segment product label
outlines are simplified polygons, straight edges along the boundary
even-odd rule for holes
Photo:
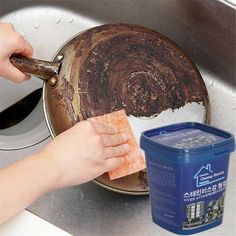
[[[224,203],[227,180],[228,159],[226,158],[224,159],[215,160],[210,163],[195,166],[191,169],[183,169],[183,179],[188,179],[183,186],[182,197],[181,195],[182,204],[184,211],[181,216],[183,221],[182,225],[183,229],[191,229],[205,225],[210,224],[218,220],[222,219],[223,215],[224,207]]]
[[[166,225],[167,226],[176,227],[182,230],[187,230],[202,227],[200,226],[208,225],[222,219],[223,215],[225,194],[227,181],[228,157],[217,159],[208,163],[188,165],[172,166],[159,161],[148,160],[149,187],[150,189],[153,217],[156,221]]]
[[[157,220],[168,224],[174,226],[179,226],[176,220],[178,212],[178,197],[176,193],[177,185],[177,180],[175,170],[175,168],[171,166],[158,162],[149,160],[148,169],[149,181],[149,185],[151,198],[153,217]]]

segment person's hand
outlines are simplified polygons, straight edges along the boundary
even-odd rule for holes
[[[0,180],[1,184],[0,191],[0,224],[4,222],[28,206],[39,197],[48,192],[59,188],[81,184],[91,180],[103,174],[103,173],[118,167],[123,161],[122,156],[129,151],[129,146],[126,144],[127,138],[126,134],[117,133],[115,128],[102,124],[89,121],[82,121],[58,136],[37,153],[16,162],[4,168],[0,169]]]
[[[27,57],[31,57],[33,52],[32,46],[27,42],[21,34],[15,30],[13,24],[3,23],[0,22],[0,76],[2,76],[8,79],[18,83],[28,79],[29,77],[27,76],[12,65],[9,59],[12,54],[20,54]]]
[[[81,184],[89,181],[101,175],[106,172],[116,168],[123,163],[123,158],[121,157],[129,151],[129,145],[124,143],[127,141],[127,135],[118,133],[115,128],[100,123],[88,121],[81,121],[73,127],[58,136],[54,139],[44,148],[39,153],[39,157],[48,159],[49,163],[52,167],[52,171],[56,171],[59,175],[58,182],[54,188],[58,188]]]

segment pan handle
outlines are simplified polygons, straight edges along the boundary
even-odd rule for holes
[[[29,58],[19,55],[12,55],[10,59],[10,62],[17,68],[22,72],[27,74],[34,75],[41,79],[45,81],[49,81],[51,85],[55,85],[57,80],[60,68],[61,63],[59,62],[52,62]]]

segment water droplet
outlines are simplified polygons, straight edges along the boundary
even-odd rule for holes
[[[35,29],[39,29],[39,25],[37,24],[35,24],[34,27]]]
[[[61,20],[62,19],[58,18],[56,20],[56,24],[59,24]]]
[[[14,19],[19,15],[17,14],[19,13],[15,12],[12,17]]]
[[[208,84],[209,86],[213,86],[214,82],[213,81],[209,81]]]
[[[73,21],[73,18],[71,18],[67,21],[70,23],[74,22]]]

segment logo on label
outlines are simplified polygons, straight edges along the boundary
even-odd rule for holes
[[[202,166],[197,172],[194,176],[193,178],[194,178],[196,182],[196,186],[199,187],[214,183],[215,182],[222,180],[226,177],[222,176],[224,175],[224,171],[217,172],[217,173],[212,170],[211,164],[207,164],[206,166]]]

